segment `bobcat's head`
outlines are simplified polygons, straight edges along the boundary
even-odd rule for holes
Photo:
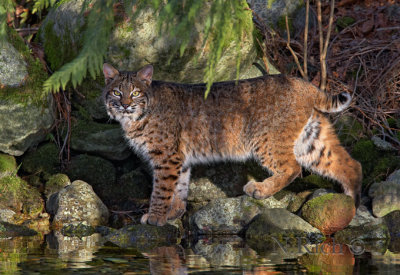
[[[105,62],[103,66],[103,73],[105,77],[106,86],[103,92],[103,96],[108,114],[111,118],[121,122],[128,120],[139,120],[145,116],[149,98],[147,94],[149,88],[151,84],[153,72],[153,68],[151,65],[147,65],[137,72],[121,72]]]

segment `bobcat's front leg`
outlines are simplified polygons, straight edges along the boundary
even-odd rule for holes
[[[153,189],[151,197],[150,205],[148,213],[142,216],[141,223],[145,224],[146,223],[159,226],[163,226],[166,222],[168,218],[167,214],[171,207],[172,202],[177,184],[179,176],[181,173],[182,163],[181,159],[177,156],[173,156],[168,159],[163,159],[158,161],[154,163],[153,167],[154,171],[153,176]]]

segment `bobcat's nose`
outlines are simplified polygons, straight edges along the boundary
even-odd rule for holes
[[[122,104],[123,108],[126,109],[129,107],[129,104]]]

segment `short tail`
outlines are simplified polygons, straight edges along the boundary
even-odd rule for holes
[[[346,92],[343,92],[337,95],[330,96],[325,93],[320,92],[314,107],[322,112],[330,113],[339,112],[343,111],[345,109],[350,105],[352,98],[350,94]]]

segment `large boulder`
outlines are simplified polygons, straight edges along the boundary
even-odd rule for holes
[[[346,227],[351,221],[355,215],[356,211],[353,199],[350,197],[343,194],[338,194],[330,193],[312,199],[305,203],[302,209],[302,215],[305,220],[325,234],[329,235]]]
[[[157,30],[157,22],[158,14],[150,8],[141,10],[136,19],[122,20],[114,27],[110,38],[108,51],[105,58],[121,70],[136,70],[145,65],[151,63],[155,68],[155,78],[168,81],[189,82],[202,82],[204,69],[208,59],[207,52],[210,50],[206,47],[202,55],[195,55],[201,50],[202,42],[199,38],[203,34],[198,30],[203,30],[206,23],[205,16],[209,13],[210,5],[206,4],[197,19],[196,25],[192,31],[192,38],[183,56],[179,58],[172,58],[170,63],[168,63],[172,53],[179,47],[178,40],[171,38],[165,33],[160,34]],[[82,6],[83,0],[77,1],[64,1],[54,7],[49,13],[40,28],[40,38],[44,45],[45,54],[52,68],[57,69],[77,55],[78,50],[82,44],[82,31],[85,24],[84,15],[80,13]],[[227,80],[236,78],[236,58],[237,52],[235,43],[231,42],[227,49],[223,51],[215,72],[215,80]],[[241,71],[247,71],[252,65],[256,56],[256,46],[252,35],[242,38],[240,45],[241,63]],[[251,25],[251,12],[249,11],[248,21]],[[130,6],[133,1],[127,1],[126,6]]]
[[[109,213],[107,208],[93,191],[92,187],[84,181],[76,180],[57,193],[53,194],[50,198],[46,207],[48,212],[54,216],[53,221],[54,228],[62,228],[68,225],[76,225],[81,224],[93,226],[104,225],[108,222]]]
[[[248,225],[253,218],[265,209],[272,208],[286,208],[289,202],[282,202],[273,197],[261,200],[254,199],[247,196],[242,196],[235,198],[221,198],[212,201],[195,213],[191,218],[192,224],[199,234],[236,234],[242,231],[246,225]]]
[[[23,156],[21,168],[25,173],[31,174],[40,175],[47,180],[51,175],[56,173],[60,170],[59,151],[57,147],[54,143],[45,143],[40,146],[34,150],[30,150],[28,153]]]
[[[16,156],[20,156],[30,147],[37,144],[45,138],[48,134],[47,130],[52,126],[54,120],[53,115],[51,96],[49,99],[45,106],[38,106],[34,104],[29,104],[17,103],[10,100],[0,100],[0,118],[2,129],[0,132],[0,150],[8,154]]]
[[[42,86],[47,74],[43,68],[41,63],[32,56],[29,49],[19,35],[11,29],[7,29],[8,37],[8,41],[3,41],[4,43],[0,45],[0,119],[2,127],[0,133],[0,151],[16,156],[20,156],[30,147],[36,145],[46,137],[50,128],[54,122],[53,111],[53,101],[51,96],[47,97],[43,96]]]

